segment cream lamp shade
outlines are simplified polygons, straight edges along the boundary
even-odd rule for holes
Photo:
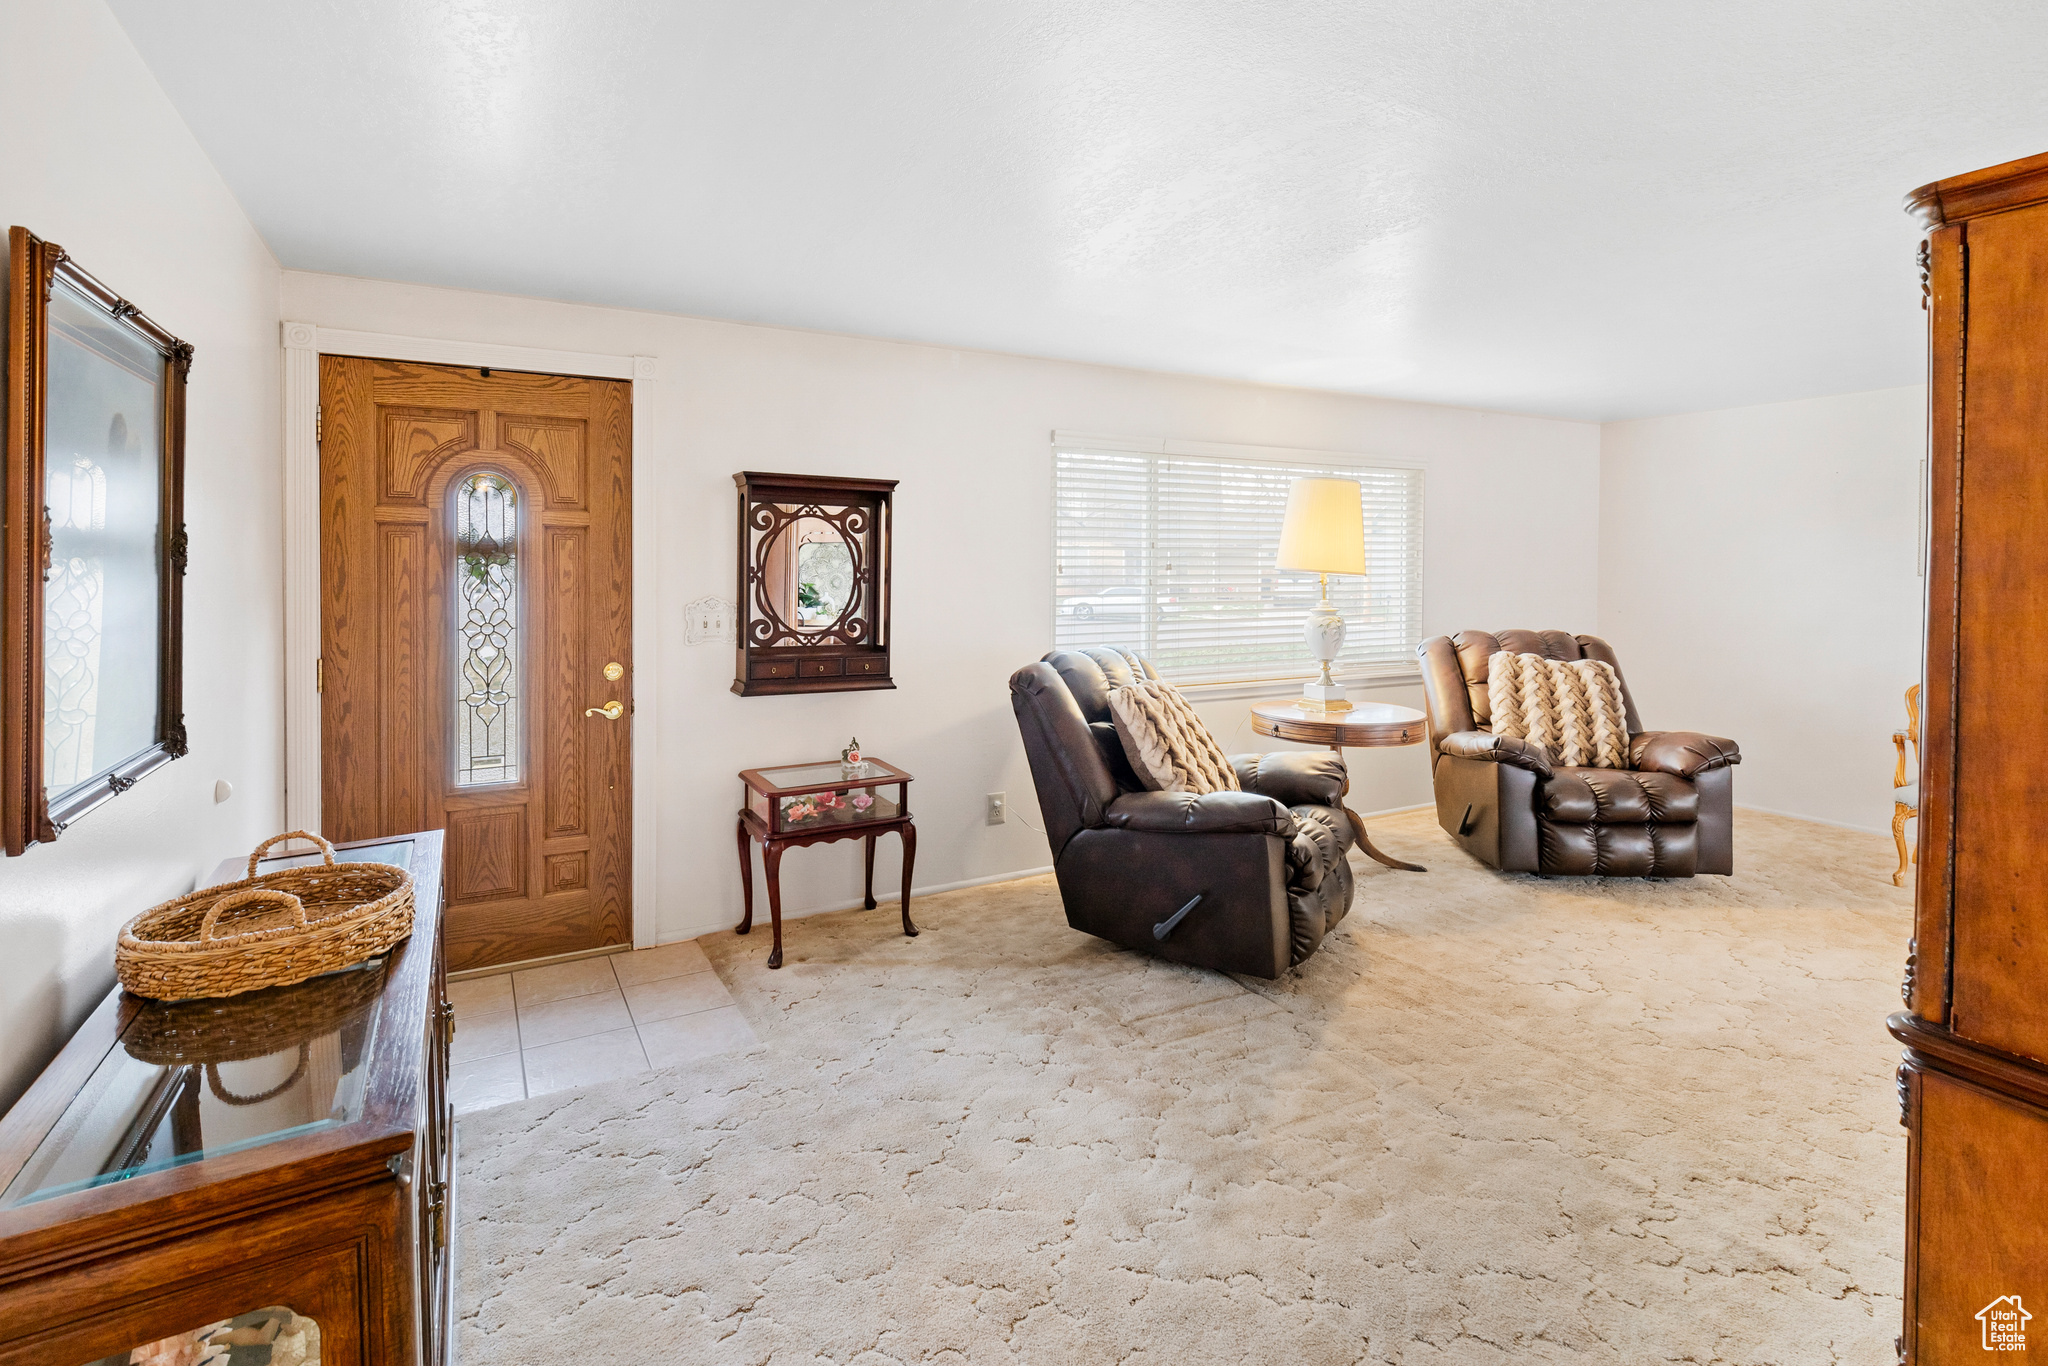
[[[1335,478],[1298,478],[1289,490],[1276,564],[1281,570],[1357,575],[1366,574],[1361,487],[1357,481]]]

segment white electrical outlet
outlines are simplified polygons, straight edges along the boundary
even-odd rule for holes
[[[998,792],[987,794],[987,809],[986,822],[991,825],[1006,823],[1006,794]]]

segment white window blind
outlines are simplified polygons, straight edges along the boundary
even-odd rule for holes
[[[1306,614],[1319,598],[1316,575],[1282,572],[1274,566],[1289,486],[1300,477],[1339,477],[1360,483],[1369,575],[1331,577],[1329,594],[1349,629],[1339,671],[1386,665],[1412,666],[1421,628],[1422,469],[1342,463],[1337,457],[1284,458],[1101,449],[1055,444],[1055,641],[1060,646],[1122,645],[1144,653],[1163,676],[1181,683],[1307,676],[1317,668],[1303,638]]]

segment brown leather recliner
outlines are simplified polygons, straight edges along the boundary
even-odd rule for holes
[[[1199,795],[1145,790],[1129,765],[1107,704],[1111,686],[1159,676],[1144,659],[1126,650],[1055,651],[1011,676],[1010,691],[1045,823],[1067,919],[1078,930],[1174,961],[1272,979],[1309,957],[1350,908],[1355,878],[1346,856],[1354,835],[1340,805],[1345,770],[1335,754],[1297,752],[1229,756],[1243,790]]]
[[[1548,874],[1667,878],[1732,873],[1732,765],[1740,762],[1739,748],[1730,740],[1684,731],[1644,731],[1611,647],[1601,638],[1556,631],[1507,630],[1496,634],[1472,631],[1426,640],[1420,647],[1438,822],[1466,851],[1497,869]],[[1491,734],[1488,659],[1498,650],[1563,660],[1594,659],[1613,665],[1620,685],[1630,739],[1628,769],[1579,768],[1556,765],[1542,744]]]

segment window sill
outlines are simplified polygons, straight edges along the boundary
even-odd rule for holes
[[[1199,703],[1261,698],[1281,698],[1289,696],[1316,676],[1312,673],[1288,677],[1206,683],[1175,684],[1176,688],[1192,702]],[[1391,665],[1372,670],[1337,675],[1337,681],[1352,691],[1375,691],[1380,689],[1418,685],[1421,680],[1420,668],[1404,665]]]

